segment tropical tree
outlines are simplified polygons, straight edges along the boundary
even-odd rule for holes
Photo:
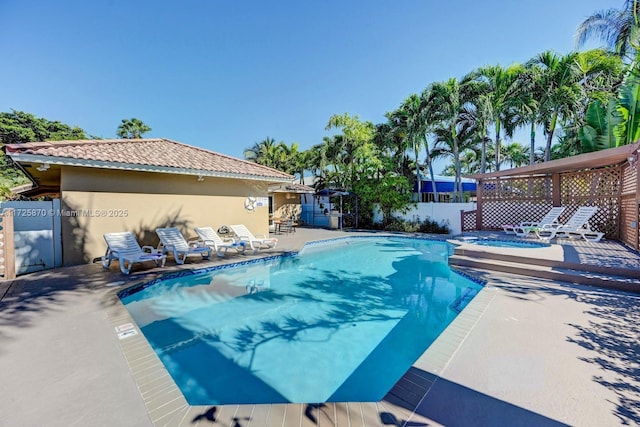
[[[620,57],[600,49],[593,49],[577,53],[575,60],[576,71],[578,74],[579,82],[584,91],[584,111],[589,103],[598,99],[605,103],[615,96],[625,76],[626,68]]]
[[[0,144],[10,144],[32,142],[62,140],[78,140],[87,138],[85,131],[77,126],[70,126],[59,121],[53,121],[43,118],[37,117],[32,114],[21,111],[12,110],[11,112],[0,112]],[[0,187],[4,187],[6,193],[11,193],[8,189],[29,182],[29,180],[21,170],[15,166],[8,156],[0,150]],[[0,198],[7,198],[4,193]]]
[[[299,180],[302,184],[305,167],[304,154],[299,150],[299,146],[297,142],[293,142],[290,146],[286,145],[284,142],[280,142],[279,145],[277,165],[276,169],[283,171],[292,175],[299,175]]]
[[[530,155],[529,164],[532,165],[536,162],[535,154],[536,132],[537,127],[542,124],[540,98],[541,100],[543,91],[542,68],[531,66],[519,68],[514,84],[514,91],[510,102],[513,114],[512,119],[513,130],[518,127],[522,127],[529,126],[530,143],[529,150]]]
[[[581,23],[576,32],[576,44],[578,48],[584,46],[589,39],[598,39],[604,42],[607,48],[621,56],[629,59],[635,57],[635,53],[638,48],[639,26],[640,2],[637,0],[625,0],[624,5],[622,9],[610,9],[599,11],[590,16]]]
[[[506,146],[504,150],[504,161],[509,164],[511,168],[518,167],[526,165],[529,161],[529,148],[522,145],[514,142]]]
[[[417,184],[417,192],[421,195],[421,179],[419,157],[419,153],[422,142],[422,135],[424,134],[423,123],[420,118],[420,99],[417,94],[412,94],[406,98],[398,109],[390,113],[387,113],[387,117],[396,133],[400,136],[400,140],[403,144],[402,149],[413,149],[415,166],[415,181]]]
[[[619,104],[615,99],[612,99],[605,104],[600,100],[596,100],[589,105],[586,114],[586,124],[578,130],[578,137],[582,144],[582,148],[584,152],[591,152],[614,147],[618,145],[619,139],[617,138],[615,130],[623,121],[622,113],[618,110]]]
[[[434,103],[438,106],[438,110],[434,114],[434,121],[438,124],[433,131],[436,138],[436,144],[432,153],[433,157],[450,157],[454,163],[455,173],[455,193],[454,200],[462,201],[461,168],[460,157],[462,150],[473,144],[473,139],[476,129],[464,118],[472,107],[470,101],[477,91],[471,76],[467,76],[460,80],[452,78],[444,82],[434,83],[431,88]]]
[[[21,111],[12,110],[11,112],[4,112],[0,113],[0,143],[5,144],[56,140],[73,140],[86,139],[87,136],[84,130],[76,126],[72,126],[59,122],[37,117],[32,114]]]
[[[546,138],[545,155],[545,161],[549,161],[551,157],[551,149],[553,137],[557,126],[562,122],[570,120],[573,116],[581,111],[581,102],[584,92],[579,83],[580,77],[575,64],[578,53],[573,53],[563,56],[558,55],[550,51],[545,51],[529,61],[528,66],[539,68],[533,72],[539,77],[540,90],[539,95],[539,120],[544,126],[543,130]]]
[[[268,137],[263,140],[255,143],[252,147],[244,150],[243,154],[245,159],[268,167],[277,168],[279,165],[280,151],[282,147],[282,143],[278,143],[272,138]]]
[[[482,83],[481,88],[483,98],[480,105],[482,109],[483,120],[493,124],[494,128],[495,162],[496,170],[500,170],[501,158],[500,150],[502,133],[507,131],[506,126],[509,126],[510,108],[510,100],[515,90],[518,66],[513,66],[506,68],[497,65],[481,67],[475,72],[478,80]]]
[[[122,119],[121,123],[118,127],[116,133],[120,138],[129,139],[138,139],[142,138],[142,135],[151,131],[152,129],[147,125],[139,119],[135,118],[130,119]]]
[[[462,174],[473,174],[480,173],[481,161],[480,157],[481,155],[481,151],[473,149],[467,149],[462,152],[460,156],[460,165]],[[453,164],[449,164],[443,169],[442,174],[445,176],[455,176],[455,168]],[[493,149],[490,150],[493,152]]]
[[[474,157],[479,158],[478,166],[479,168],[475,173],[485,173],[487,170],[488,146],[491,141],[488,135],[488,126],[489,126],[493,111],[489,96],[485,93],[482,93],[473,100],[475,107],[472,118],[477,132],[477,138],[479,141],[480,149],[479,154]]]
[[[375,132],[375,126],[370,122],[362,122],[357,115],[351,116],[347,113],[340,115],[337,114],[330,117],[325,130],[339,130],[342,135],[337,135],[330,139],[332,143],[330,147],[332,152],[329,156],[330,158],[341,159],[342,167],[346,174],[346,179],[343,183],[347,187],[353,185],[357,179],[356,172],[361,164],[365,162],[367,153],[375,150],[375,145],[373,139]],[[336,161],[336,168],[340,168],[339,167]]]
[[[419,155],[421,146],[425,148],[426,156],[426,162],[429,172],[436,202],[438,199],[430,153],[426,134],[429,127],[429,120],[431,104],[430,93],[427,88],[420,96],[413,94],[408,97],[397,110],[387,114],[391,129],[395,134],[399,136],[399,141],[403,150],[412,149],[414,154],[415,168],[415,181],[417,184],[417,194],[421,195],[422,176],[420,168],[420,162]]]
[[[584,151],[595,151],[632,143],[640,139],[640,73],[633,67],[620,89],[617,98],[612,98],[605,103],[599,99],[592,102],[589,106],[586,113],[586,124],[578,130],[578,137],[581,142]]]
[[[439,200],[433,167],[433,156],[430,150],[428,136],[433,134],[433,131],[437,121],[437,115],[438,107],[435,94],[431,86],[422,91],[420,98],[420,118],[423,124],[422,129],[423,131],[422,135],[425,152],[425,162],[428,169],[433,191],[435,203],[439,201]]]

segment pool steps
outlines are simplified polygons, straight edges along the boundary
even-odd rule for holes
[[[479,250],[457,247],[449,258],[449,265],[451,266],[493,271],[497,271],[527,276],[607,288],[640,293],[640,269],[620,268],[580,263],[560,261],[550,259],[526,257],[495,252],[488,250]]]

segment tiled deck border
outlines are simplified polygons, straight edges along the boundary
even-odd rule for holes
[[[414,412],[419,403],[426,397],[429,391],[458,349],[472,330],[495,296],[495,289],[484,287],[472,300],[395,385],[380,402],[357,402],[341,403],[193,406],[188,404],[182,393],[118,297],[124,290],[116,289],[106,296],[107,315],[115,333],[117,327],[130,323],[134,324],[137,334],[119,340],[122,350],[154,426],[192,426],[209,424],[217,420],[233,425],[238,421],[243,427],[264,426],[338,425],[365,426],[404,425],[407,421],[430,424],[431,421]],[[228,262],[212,269],[229,268],[237,263]],[[264,262],[264,257],[239,263]],[[173,274],[186,275],[192,274],[184,270]],[[135,284],[126,289],[136,288]]]

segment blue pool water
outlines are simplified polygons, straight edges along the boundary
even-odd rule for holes
[[[478,239],[469,243],[471,243],[483,246],[499,247],[510,248],[535,248],[546,247],[551,246],[547,243],[541,242],[519,241],[515,240],[507,240],[485,239]]]
[[[447,243],[405,238],[355,238],[305,247],[300,254],[270,260],[165,279],[150,286],[122,292],[121,299],[191,405],[349,401],[379,401],[482,287],[448,268],[447,259],[450,248]]]

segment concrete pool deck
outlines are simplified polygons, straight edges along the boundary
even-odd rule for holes
[[[161,272],[238,261],[230,254],[226,260],[193,261],[182,267],[169,266],[163,270],[136,267],[130,277],[121,275],[114,265],[108,273],[97,264],[65,268],[22,276],[14,282],[0,282],[0,379],[0,426],[115,426],[188,425],[252,426],[289,425],[465,425],[627,425],[640,423],[640,297],[635,294],[494,272],[477,270],[473,273],[489,283],[414,365],[394,392],[381,402],[315,405],[230,405],[223,407],[181,407],[180,397],[162,383],[168,378],[154,374],[157,365],[136,336],[119,340],[113,326],[127,324],[121,304],[113,298],[117,291],[143,280],[150,280]],[[614,242],[569,242],[553,249],[581,261],[640,266],[639,256]],[[299,249],[306,241],[353,235],[344,232],[300,228],[295,234],[279,235],[278,249],[260,254],[264,255]],[[164,416],[153,410],[164,409]]]

